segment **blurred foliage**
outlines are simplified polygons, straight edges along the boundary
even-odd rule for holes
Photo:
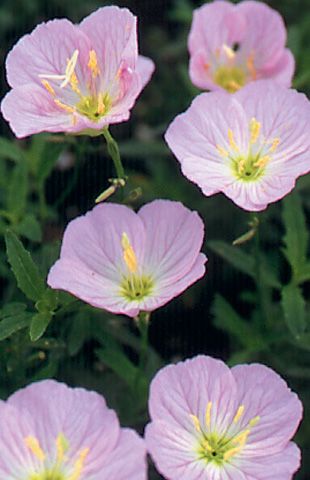
[[[0,271],[2,282],[2,308],[0,312],[0,394],[3,398],[21,386],[42,378],[55,377],[76,385],[83,385],[101,392],[118,412],[124,425],[133,425],[141,432],[147,419],[146,402],[149,381],[163,363],[199,353],[211,354],[225,359],[231,364],[257,361],[265,363],[278,371],[301,397],[305,407],[305,419],[296,440],[304,449],[304,469],[295,478],[303,480],[310,469],[310,393],[306,387],[310,377],[310,331],[308,294],[310,275],[309,238],[306,219],[309,213],[309,177],[300,178],[294,193],[258,216],[246,214],[220,195],[207,199],[182,176],[162,137],[169,123],[176,114],[187,108],[198,91],[189,81],[186,43],[193,9],[202,3],[188,0],[164,1],[129,0],[113,3],[131,8],[140,18],[141,51],[156,61],[156,73],[135,107],[130,122],[113,128],[130,179],[124,191],[115,194],[112,201],[122,201],[136,208],[155,198],[177,199],[201,214],[206,224],[206,249],[209,259],[207,276],[178,299],[154,314],[150,330],[151,345],[145,370],[139,364],[140,345],[137,326],[129,319],[114,316],[83,304],[68,294],[53,291],[46,287],[45,278],[50,267],[58,257],[63,228],[70,219],[92,207],[94,199],[106,184],[113,171],[102,140],[44,135],[21,141],[15,140],[4,123],[0,140],[0,228],[1,238]],[[1,60],[20,36],[29,31],[38,23],[49,18],[65,16],[76,22],[98,7],[108,3],[97,0],[75,0],[74,4],[62,0],[2,0],[0,7]],[[310,16],[308,1],[275,0],[267,3],[281,12],[288,26],[288,42],[295,55],[297,68],[294,87],[310,94],[310,45],[308,39]],[[7,90],[3,71],[1,88],[3,93]],[[152,471],[151,479],[161,478]]]

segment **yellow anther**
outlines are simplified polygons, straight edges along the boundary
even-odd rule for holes
[[[206,450],[211,451],[213,450],[210,444],[207,439],[204,438],[201,443],[201,444]]]
[[[251,431],[251,429],[247,429],[243,431],[238,435],[232,439],[232,442],[235,444],[239,444],[240,447],[243,447],[246,443],[248,437]]]
[[[225,44],[224,44],[222,48],[226,55],[230,60],[233,60],[235,58],[236,54],[233,49]]]
[[[224,148],[219,145],[216,146],[217,150],[221,156],[226,157],[230,156],[229,155],[229,153]]]
[[[228,136],[230,147],[237,152],[239,152],[239,148],[236,143],[234,137],[233,131],[230,129],[228,129]]]
[[[48,81],[44,79],[42,79],[41,82],[45,88],[50,94],[54,96],[56,95],[55,91]]]
[[[239,421],[243,414],[245,409],[244,405],[240,405],[236,414],[233,420],[234,423],[237,423]]]
[[[32,436],[29,436],[24,439],[25,443],[25,444],[30,450],[39,460],[43,462],[44,461],[46,456],[39,443],[38,439]]]
[[[64,110],[68,113],[72,114],[76,113],[76,112],[75,108],[65,104],[58,99],[55,99],[54,101],[56,105],[63,109]]]
[[[56,441],[57,461],[57,463],[62,463],[64,459],[65,455],[65,454],[69,448],[69,443],[65,436],[61,433],[57,436]]]
[[[193,422],[195,428],[197,432],[201,433],[201,429],[200,422],[197,416],[196,416],[192,414],[190,414],[190,417]]]
[[[84,468],[85,460],[89,452],[89,448],[84,448],[79,454],[78,458],[76,461],[74,465],[74,469],[72,473],[68,478],[68,480],[79,480],[81,476],[83,468]]]
[[[105,105],[103,95],[102,93],[99,93],[98,98],[98,107],[97,111],[101,116],[104,113],[105,109]]]
[[[238,453],[241,449],[241,447],[235,447],[225,452],[223,457],[224,461],[226,461],[230,459],[233,456]]]
[[[207,405],[205,417],[206,426],[207,426],[209,430],[211,427],[211,415],[212,403],[210,400]]]
[[[271,153],[275,151],[280,143],[280,139],[278,138],[276,138],[272,141],[271,146],[269,149],[269,153],[270,151]]]
[[[265,155],[257,160],[254,164],[255,167],[264,168],[269,161],[270,161],[270,157],[269,155]]]
[[[80,52],[76,49],[70,59],[68,59],[63,82],[61,83],[60,87],[63,88],[69,84],[67,83],[70,83],[72,75],[74,74],[74,72],[77,62],[79,53]]]
[[[249,425],[251,427],[253,427],[257,425],[257,424],[260,420],[260,416],[258,416],[254,417],[254,418],[250,420]]]
[[[89,59],[88,66],[91,71],[93,79],[94,78],[95,78],[99,75],[100,71],[99,69],[97,57],[95,50],[90,50],[89,55]]]
[[[253,117],[250,122],[250,143],[252,144],[256,143],[257,140],[259,136],[261,128],[261,123],[259,122]]]
[[[138,265],[137,259],[134,251],[127,234],[123,232],[121,242],[123,250],[123,257],[126,264],[131,273],[135,273],[137,271]]]
[[[247,68],[250,74],[252,80],[256,80],[257,76],[257,73],[255,68],[254,59],[255,55],[254,52],[252,52],[247,59]]]
[[[242,174],[244,171],[246,163],[245,159],[240,159],[237,166],[238,174]]]
[[[79,82],[78,80],[75,72],[73,72],[70,78],[70,85],[73,91],[79,95],[81,95],[81,91],[80,90],[78,87]]]

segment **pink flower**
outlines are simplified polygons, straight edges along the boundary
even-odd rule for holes
[[[107,408],[104,398],[96,393],[87,391],[81,388],[69,388],[64,384],[47,380],[31,385],[15,393],[5,402],[0,402],[0,478],[7,480],[23,479],[32,480],[88,480],[92,479],[109,480],[146,480],[147,476],[146,454],[144,442],[132,429],[121,429],[115,412]]]
[[[168,480],[290,480],[300,465],[300,452],[297,446],[290,441],[297,428],[302,416],[302,406],[296,394],[291,391],[281,377],[264,365],[257,364],[236,366],[230,370],[222,361],[205,356],[198,356],[193,359],[163,368],[152,381],[150,392],[149,407],[152,421],[146,428],[146,445],[160,473]]]
[[[180,203],[166,200],[156,200],[141,208],[137,214],[126,206],[106,203],[96,206],[93,210],[71,222],[65,231],[60,258],[52,268],[48,276],[48,283],[52,288],[65,290],[95,307],[102,308],[114,313],[136,317],[140,311],[152,311],[165,304],[179,294],[204,275],[206,258],[200,251],[202,245],[204,232],[203,222],[196,212],[191,212]]]
[[[59,19],[40,24],[32,33],[21,38],[7,57],[6,65],[8,82],[12,88],[3,101],[1,107],[4,118],[9,121],[11,127],[17,137],[23,137],[43,131],[77,133],[97,133],[109,124],[122,122],[129,118],[130,111],[142,89],[149,80],[154,69],[153,61],[138,55],[137,42],[136,19],[128,9],[111,6],[99,9],[84,19],[78,26],[65,19]]]
[[[291,51],[285,48],[286,38],[286,29],[282,18],[279,13],[263,3],[252,1],[245,1],[235,5],[225,1],[216,1],[205,5],[195,11],[188,44],[190,55],[190,76],[192,81],[197,87],[210,90],[219,89],[224,89],[230,92],[235,92],[248,83],[258,79],[271,78],[281,85],[289,88],[294,73],[295,63]]]
[[[165,137],[169,146],[180,162],[182,171],[187,178],[199,185],[204,194],[208,196],[222,192],[245,210],[256,211],[265,209],[269,203],[274,202],[285,196],[294,188],[296,178],[310,171],[310,104],[305,95],[279,86],[272,81],[262,80],[249,85],[232,95],[225,92],[204,93],[197,97],[187,111],[176,118],[169,127]]]

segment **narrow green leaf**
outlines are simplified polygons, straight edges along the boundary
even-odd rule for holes
[[[42,183],[46,180],[51,173],[64,147],[63,143],[58,143],[46,142],[45,147],[41,156],[38,162],[36,175],[39,182]]]
[[[28,190],[28,178],[27,167],[25,162],[21,162],[16,165],[12,173],[8,190],[7,203],[7,208],[9,212],[17,217],[21,216],[25,210],[27,198]]]
[[[21,312],[15,314],[2,317],[3,318],[0,322],[0,341],[11,336],[14,333],[28,326],[30,321],[31,316],[31,312]]]
[[[90,318],[86,316],[84,312],[80,312],[76,315],[75,315],[71,322],[71,328],[68,336],[67,343],[67,347],[70,355],[73,356],[77,354],[81,349],[86,341],[91,337],[91,323]]]
[[[4,319],[6,317],[10,316],[24,312],[26,308],[26,304],[19,302],[10,302],[12,303],[5,304],[0,312],[0,319]]]
[[[310,263],[303,264],[300,268],[298,276],[298,279],[297,279],[300,283],[305,282],[310,280]]]
[[[8,159],[13,161],[17,163],[21,161],[23,158],[23,150],[13,141],[8,140],[4,137],[0,137],[0,157]]]
[[[31,321],[30,328],[30,337],[33,342],[34,342],[42,337],[46,330],[52,318],[52,314],[48,312],[44,312],[46,313],[38,313],[33,316]]]
[[[245,321],[233,308],[221,295],[217,294],[213,303],[212,308],[212,312],[214,316],[214,324],[220,329],[225,331],[239,340],[240,344],[248,348],[252,345],[256,346],[262,343],[258,338],[256,332],[253,332],[250,324]]]
[[[283,251],[292,268],[294,275],[297,280],[301,270],[303,269],[305,263],[309,236],[306,224],[305,214],[302,207],[302,203],[299,195],[295,192],[284,199],[282,215],[286,233],[283,239],[285,245]]]
[[[29,252],[24,247],[15,234],[11,231],[7,231],[5,238],[8,260],[12,270],[16,278],[18,286],[29,299],[35,301],[39,300],[45,291],[45,287],[43,279],[40,274],[37,267],[33,261]]]
[[[238,270],[250,276],[255,280],[256,278],[256,274],[255,261],[254,257],[246,253],[236,246],[232,246],[222,241],[214,241],[209,241],[208,245],[211,249]],[[262,274],[265,283],[269,286],[275,288],[280,288],[281,284],[277,278],[275,272],[264,262],[261,266]]]
[[[284,313],[284,317],[288,327],[296,339],[299,339],[304,332],[306,328],[305,303],[301,290],[299,287],[293,284],[289,284],[282,288],[282,306]]]
[[[20,235],[32,241],[36,242],[40,242],[42,239],[42,230],[40,224],[36,218],[33,214],[28,214],[23,217],[23,218],[20,223],[18,223],[15,227],[15,231]]]
[[[97,349],[96,352],[100,360],[109,367],[124,381],[130,386],[133,387],[136,381],[137,377],[137,368],[133,365],[120,348],[115,346],[114,348],[109,347],[105,348]]]

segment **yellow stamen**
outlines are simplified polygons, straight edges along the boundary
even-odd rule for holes
[[[246,164],[245,159],[240,159],[242,160],[239,160],[237,168],[238,172],[238,174],[242,174],[244,172],[245,166]]]
[[[95,78],[99,75],[100,71],[98,66],[98,62],[97,57],[95,50],[90,50],[89,55],[89,59],[88,66],[91,71],[93,79],[94,78]]]
[[[241,449],[241,447],[235,447],[225,452],[223,457],[224,461],[226,461],[228,460],[233,456],[238,453]]]
[[[79,95],[81,95],[81,91],[80,90],[78,87],[79,82],[78,80],[75,72],[73,72],[70,78],[70,85],[73,91]]]
[[[209,451],[212,451],[213,450],[207,439],[204,438],[202,441],[202,443],[201,443],[204,448]]]
[[[250,420],[249,425],[251,427],[253,427],[257,425],[257,424],[260,420],[260,416],[258,416],[254,417],[254,418]]]
[[[60,87],[63,88],[69,84],[67,83],[70,83],[72,75],[74,74],[74,71],[77,63],[79,52],[80,51],[76,49],[70,59],[68,59],[63,82],[61,83]]]
[[[98,107],[97,112],[101,115],[103,114],[105,110],[105,106],[103,98],[103,94],[101,93],[99,93],[98,98]]]
[[[270,157],[269,155],[265,155],[257,160],[254,164],[255,167],[264,168],[269,161],[270,161]]]
[[[89,448],[84,448],[79,454],[79,456],[74,465],[74,470],[72,474],[68,477],[68,480],[79,480],[80,477],[82,473],[82,471],[84,467],[85,460],[89,452]]]
[[[56,441],[57,459],[57,463],[62,463],[64,459],[66,451],[68,450],[69,446],[68,440],[66,438],[61,432],[57,437]]]
[[[32,436],[29,436],[24,439],[26,445],[31,451],[39,460],[43,462],[44,461],[46,456],[39,443],[38,439]]]
[[[201,428],[200,423],[198,417],[192,414],[190,414],[190,417],[193,422],[194,425],[197,432],[200,433],[201,433]]]
[[[74,108],[70,106],[65,104],[58,99],[55,99],[54,101],[56,105],[63,109],[64,110],[68,113],[74,114],[76,112]]]
[[[223,49],[227,57],[231,60],[235,58],[236,54],[233,49],[225,44],[223,45]]]
[[[257,74],[254,63],[254,57],[255,55],[253,51],[249,56],[247,60],[247,68],[249,72],[252,79],[252,80],[256,80],[257,76]]]
[[[239,149],[235,141],[233,131],[230,129],[228,129],[228,135],[229,143],[231,147],[231,148],[237,152],[239,152]]]
[[[269,152],[274,152],[277,148],[280,143],[280,138],[275,138],[272,142],[271,146],[269,150]]]
[[[224,157],[228,157],[229,155],[229,154],[222,146],[218,145],[216,147],[220,155]]]
[[[261,128],[261,123],[259,122],[253,117],[250,122],[250,142],[251,144],[255,144],[259,136]]]
[[[242,447],[246,444],[247,439],[251,431],[250,429],[246,429],[234,438],[232,440],[233,443],[238,444]]]
[[[245,409],[244,405],[240,405],[236,414],[233,420],[234,423],[237,423],[239,421],[243,414]]]
[[[55,91],[48,81],[43,79],[42,78],[41,82],[45,88],[50,94],[54,96],[56,95]]]
[[[211,427],[211,415],[212,403],[210,400],[207,405],[205,419],[206,425],[208,428],[209,430]]]
[[[123,232],[121,242],[123,250],[123,257],[126,264],[131,273],[135,273],[137,271],[138,265],[137,259],[134,251],[127,234]]]

